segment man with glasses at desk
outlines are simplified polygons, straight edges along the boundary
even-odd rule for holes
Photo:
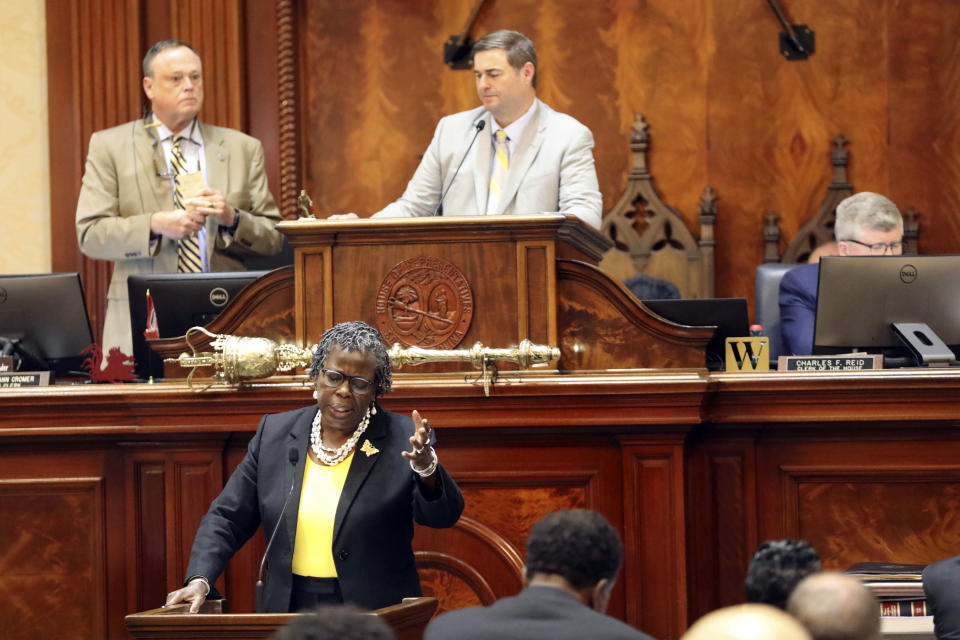
[[[838,255],[853,256],[880,255],[901,255],[903,248],[903,220],[897,207],[891,200],[877,193],[862,192],[851,196],[839,203],[836,209],[835,235]],[[785,274],[780,284],[779,297],[781,328],[786,355],[807,355],[812,353],[815,321],[816,317],[819,264],[808,264],[791,270]]]

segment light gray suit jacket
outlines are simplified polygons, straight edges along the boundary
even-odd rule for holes
[[[562,213],[574,214],[592,227],[600,229],[602,206],[593,156],[593,138],[589,129],[570,116],[555,111],[535,98],[536,112],[524,131],[514,150],[497,214]],[[434,216],[443,190],[450,187],[443,200],[443,215],[482,215],[486,212],[493,148],[491,114],[481,107],[442,118],[417,170],[400,199],[376,213],[374,217]],[[481,120],[487,121],[468,153],[467,149]],[[468,154],[458,174],[453,175],[464,154]]]
[[[174,209],[170,179],[157,174],[166,173],[166,162],[155,129],[145,127],[146,120],[138,120],[92,134],[76,214],[76,230],[81,251],[90,258],[115,261],[109,289],[102,344],[104,355],[117,346],[126,354],[132,354],[132,338],[126,280],[130,274],[176,272],[178,242],[161,236],[151,248],[150,218],[153,212]],[[262,145],[258,140],[235,130],[199,123],[204,143],[207,185],[221,191],[229,204],[239,209],[239,223],[233,235],[222,233],[216,218],[208,217],[205,228],[207,257],[212,271],[243,270],[244,258],[257,254],[270,255],[281,251],[283,238],[273,225],[282,219],[267,184]]]

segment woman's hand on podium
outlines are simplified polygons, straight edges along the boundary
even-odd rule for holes
[[[200,608],[205,601],[208,592],[208,588],[205,581],[196,577],[184,587],[169,593],[166,598],[165,607],[184,602],[191,602],[189,613],[197,613]]]

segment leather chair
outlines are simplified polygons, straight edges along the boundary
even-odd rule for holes
[[[777,358],[782,352],[783,340],[780,329],[779,288],[781,280],[786,272],[799,265],[795,264],[767,263],[757,266],[755,281],[755,323],[763,326],[763,335],[770,337],[770,347],[771,369],[775,365]]]

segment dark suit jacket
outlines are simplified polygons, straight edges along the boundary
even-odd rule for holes
[[[781,280],[779,294],[781,332],[784,344],[783,355],[812,355],[817,302],[817,291],[819,275],[819,264],[808,264],[792,269],[785,274]]]
[[[542,586],[524,588],[517,596],[504,598],[487,607],[474,607],[448,612],[432,620],[425,631],[424,640],[476,640],[494,638],[501,640],[537,640],[547,638],[554,640],[582,640],[586,638],[593,640],[653,640],[649,636],[620,621],[585,606],[571,594],[558,588]]]
[[[439,528],[454,526],[465,506],[459,488],[442,466],[438,466],[440,495],[429,501],[421,492],[417,479],[401,452],[410,448],[409,439],[415,429],[410,418],[379,409],[357,446],[335,514],[333,554],[344,601],[370,610],[398,603],[405,597],[422,595],[411,544],[414,520],[423,525]],[[266,612],[288,612],[292,586],[292,561],[300,496],[311,426],[318,407],[314,406],[290,412],[264,416],[245,456],[201,522],[191,553],[186,577],[202,575],[213,584],[233,554],[262,524],[267,537],[277,524],[284,500],[293,484],[293,493],[269,555],[264,597]],[[289,449],[300,452],[295,468],[289,461]],[[377,452],[369,454],[362,450],[367,440]]]
[[[929,610],[933,610],[935,634],[940,640],[960,640],[960,555],[934,563],[925,568],[922,574],[923,584]]]

